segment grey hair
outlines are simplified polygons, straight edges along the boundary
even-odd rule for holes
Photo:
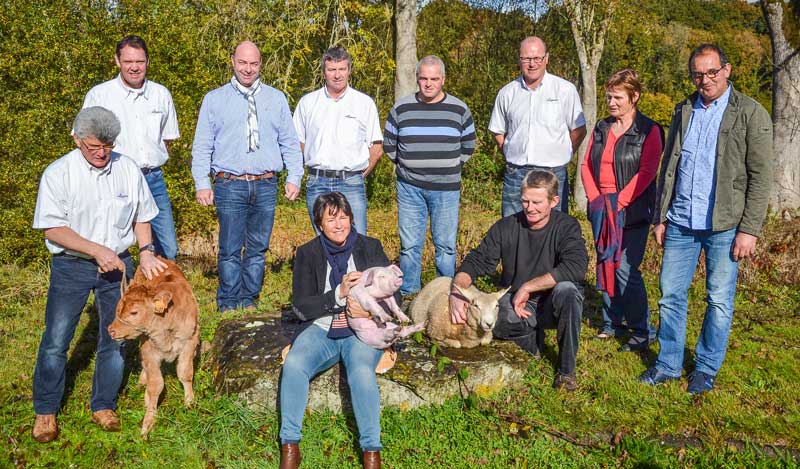
[[[445,65],[441,58],[435,55],[429,55],[424,57],[417,63],[415,73],[415,74],[418,79],[419,75],[420,67],[424,65],[426,66],[437,65],[439,66],[443,78],[446,76],[446,72]]]
[[[104,143],[109,144],[115,141],[121,130],[121,126],[119,121],[113,112],[105,108],[98,106],[93,106],[81,110],[76,117],[73,124],[73,129],[74,135],[81,139],[91,137],[93,137]]]
[[[332,46],[323,53],[321,60],[321,66],[324,73],[326,62],[330,61],[334,62],[338,62],[346,60],[348,64],[348,70],[352,70],[352,61],[351,56],[346,49],[340,46]]]

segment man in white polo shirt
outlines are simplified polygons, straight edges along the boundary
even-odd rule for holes
[[[39,347],[33,379],[33,402],[36,415],[32,435],[39,442],[52,441],[58,434],[56,419],[63,398],[68,349],[90,293],[94,291],[94,302],[99,317],[97,347],[90,406],[93,421],[107,431],[119,431],[120,423],[116,414],[117,396],[123,377],[124,362],[121,342],[112,339],[107,329],[115,317],[123,271],[129,278],[133,273],[133,266],[128,248],[137,242],[139,246],[140,266],[148,279],[157,276],[167,266],[154,255],[149,221],[159,212],[136,162],[112,150],[121,124],[112,112],[101,107],[89,107],[80,111],[74,122],[73,137],[77,148],[49,165],[41,178],[32,228],[44,230],[46,248],[53,255],[45,315],[45,327]]]
[[[523,210],[519,197],[521,182],[530,170],[549,170],[558,177],[560,190],[560,204],[554,208],[566,213],[568,209],[568,188],[567,167],[574,153],[586,135],[586,124],[579,96],[573,84],[546,71],[549,55],[544,41],[537,37],[528,37],[521,42],[519,56],[520,77],[503,87],[498,93],[489,124],[489,130],[495,134],[496,141],[507,161],[502,198],[502,216],[508,216]]]
[[[140,36],[129,35],[117,43],[115,59],[120,72],[117,77],[93,87],[86,95],[83,107],[101,106],[114,112],[121,124],[121,132],[115,143],[114,150],[134,160],[140,167],[159,210],[158,216],[151,221],[156,253],[170,259],[175,259],[178,248],[172,210],[161,167],[168,159],[167,143],[180,137],[176,114],[171,94],[164,86],[146,79],[149,56],[145,42]]]
[[[306,191],[306,203],[314,228],[312,209],[314,202],[319,195],[337,191],[343,193],[352,207],[355,228],[359,234],[367,234],[367,203],[364,179],[374,168],[382,153],[382,134],[376,105],[370,97],[350,87],[348,82],[352,67],[351,55],[343,48],[335,45],[324,52],[321,60],[325,86],[302,97],[297,106],[293,118],[308,171]]]

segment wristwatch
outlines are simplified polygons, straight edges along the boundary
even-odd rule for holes
[[[151,253],[155,253],[155,246],[153,243],[149,243],[139,248],[140,253],[144,251],[150,251]]]

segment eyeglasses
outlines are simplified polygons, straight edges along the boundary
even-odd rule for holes
[[[705,72],[690,72],[690,76],[692,80],[698,82],[702,81],[704,76],[706,76],[710,79],[716,78],[719,73],[725,68],[725,64],[721,67],[716,69],[710,69]]]
[[[115,145],[113,143],[109,144],[94,145],[90,145],[86,144],[82,138],[80,142],[88,152],[94,152],[99,150],[108,151],[113,150]]]
[[[527,64],[533,63],[537,64],[537,65],[542,63],[546,58],[547,54],[537,57],[519,57],[519,61],[522,63]]]

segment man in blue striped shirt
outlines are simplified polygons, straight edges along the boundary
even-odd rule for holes
[[[401,98],[392,108],[384,130],[383,149],[396,166],[399,232],[401,244],[400,267],[404,275],[401,293],[405,295],[416,293],[420,288],[421,254],[425,239],[427,221],[430,216],[432,238],[434,245],[437,276],[453,276],[455,271],[456,249],[462,166],[471,156],[475,147],[475,131],[473,119],[466,103],[442,91],[445,81],[445,65],[439,57],[431,55],[423,58],[417,65],[417,80],[420,92]]]
[[[261,54],[256,45],[246,40],[237,46],[232,57],[234,76],[229,83],[208,93],[201,104],[192,151],[192,170],[198,203],[205,206],[215,205],[219,223],[219,244],[218,263],[219,285],[216,301],[220,312],[241,308],[254,309],[262,285],[266,251],[269,245],[277,196],[277,174],[286,167],[288,171],[284,194],[290,201],[297,198],[303,173],[302,156],[287,101],[283,93],[260,82]],[[209,172],[214,180],[213,191],[209,178]]]

